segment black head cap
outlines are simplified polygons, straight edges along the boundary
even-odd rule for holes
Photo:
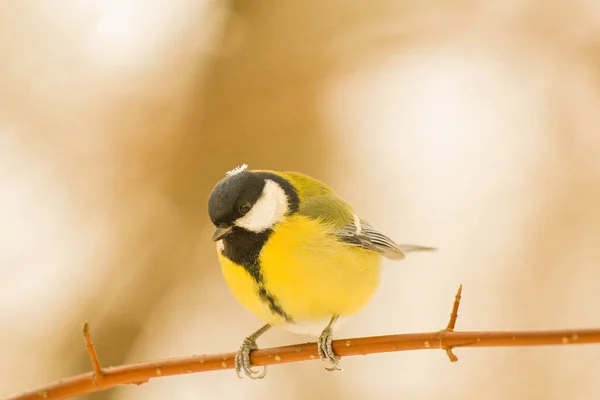
[[[242,171],[226,177],[217,183],[209,195],[208,204],[208,210],[209,216],[214,225],[225,224],[231,224],[245,214],[240,209],[244,203],[249,203],[252,207],[260,197],[265,185],[265,180],[263,176],[249,171]]]

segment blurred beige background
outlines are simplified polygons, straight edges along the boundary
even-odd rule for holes
[[[0,398],[91,369],[80,333],[82,323],[88,319],[104,366],[158,358],[235,350],[261,324],[234,301],[221,277],[206,215],[206,198],[213,184],[229,169],[246,161],[253,168],[300,170],[326,180],[370,222],[401,241],[437,245],[440,253],[413,256],[401,264],[386,263],[382,288],[370,305],[336,334],[340,337],[438,330],[446,323],[454,293],[461,282],[465,293],[457,328],[483,330],[600,327],[600,5],[593,1],[343,1],[248,1],[136,0],[50,2],[6,0],[0,10]],[[331,399],[597,399],[600,394],[600,345],[562,348],[458,349],[459,363],[451,364],[442,352],[397,353],[343,359],[344,373],[326,373],[318,361],[275,366],[264,381],[237,380],[231,371],[162,378],[141,386],[123,387],[86,397],[92,399]],[[258,343],[269,347],[311,339],[275,330]]]

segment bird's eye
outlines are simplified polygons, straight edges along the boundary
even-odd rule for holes
[[[249,212],[251,208],[251,207],[250,203],[244,203],[239,207],[239,211],[243,214],[245,214]]]

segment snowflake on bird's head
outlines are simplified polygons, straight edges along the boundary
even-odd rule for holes
[[[227,172],[226,175],[228,177],[233,176],[247,169],[249,165],[245,164],[241,164],[243,165],[237,167],[232,170]]]

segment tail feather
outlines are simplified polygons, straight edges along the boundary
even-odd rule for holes
[[[397,245],[399,249],[406,253],[411,252],[433,251],[437,251],[437,248],[433,247],[405,244],[399,244]]]
[[[382,249],[382,252],[385,257],[392,260],[401,260],[405,258],[405,253],[414,252],[436,251],[438,248],[433,247],[405,244],[397,244],[393,249],[388,247],[389,248]]]

